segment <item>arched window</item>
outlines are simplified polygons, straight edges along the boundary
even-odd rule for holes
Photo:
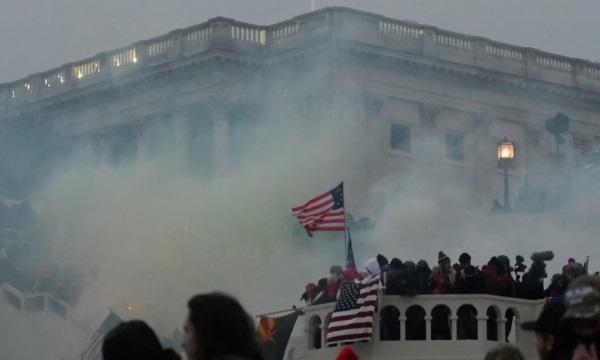
[[[506,309],[505,315],[506,321],[505,328],[504,341],[512,343],[516,343],[518,327],[514,325],[516,320],[517,324],[519,321],[519,314],[517,310],[513,308]]]
[[[451,311],[447,306],[443,305],[438,305],[432,309],[431,316],[432,316],[431,327],[431,340],[451,340],[451,332],[450,319]]]
[[[322,323],[320,317],[315,315],[309,320],[309,349],[320,349],[322,346],[321,340],[322,338]]]
[[[462,305],[457,312],[458,320],[457,328],[458,326],[457,340],[476,340],[478,333],[477,310],[471,305]]]
[[[380,317],[380,340],[384,341],[389,340],[400,340],[400,311],[394,306],[386,306],[381,310]]]
[[[495,306],[490,306],[487,310],[487,340],[494,341],[498,341],[498,317],[499,311]]]
[[[406,321],[405,328],[406,340],[426,340],[426,323],[425,318],[426,314],[425,310],[421,307],[417,305],[413,305],[407,309],[406,314]]]

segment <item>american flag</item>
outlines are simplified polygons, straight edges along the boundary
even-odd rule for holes
[[[292,208],[293,215],[297,218],[299,222],[305,229],[308,235],[312,236],[313,232],[318,231],[345,231],[345,215],[344,206],[343,183],[341,183],[332,190],[324,193],[310,200],[303,205]]]
[[[328,346],[343,343],[352,343],[360,341],[372,341],[374,317],[377,312],[378,294],[380,287],[380,274],[366,276],[359,284],[351,282],[346,282],[342,284],[339,297],[334,311],[331,316],[330,322],[327,329],[326,342]]]

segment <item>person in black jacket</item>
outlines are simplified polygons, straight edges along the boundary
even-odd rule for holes
[[[540,360],[553,360],[572,359],[573,351],[577,344],[574,335],[565,322],[561,322],[561,319],[565,313],[566,309],[564,304],[560,303],[553,303],[545,306],[542,312],[536,321],[525,322],[520,326],[525,330],[535,331],[537,340],[536,345],[537,350]]]
[[[180,358],[172,349],[163,349],[157,336],[147,323],[141,320],[131,320],[118,325],[113,329],[104,337],[102,347],[102,354],[103,360],[180,360]]]
[[[484,281],[482,272],[476,267],[471,264],[471,256],[467,253],[462,253],[459,258],[459,263],[456,267],[457,272],[456,281],[456,292],[460,294],[470,294],[483,293],[484,287]]]
[[[431,294],[431,286],[430,279],[432,271],[428,264],[425,260],[422,259],[417,262],[416,269],[416,294]]]
[[[387,274],[386,283],[386,294],[395,295],[403,295],[402,290],[402,278],[404,266],[400,259],[394,257],[389,264],[389,270]]]

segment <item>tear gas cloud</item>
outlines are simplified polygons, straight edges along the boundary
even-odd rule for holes
[[[342,234],[318,235],[308,239],[292,218],[290,208],[362,171],[352,165],[366,150],[360,120],[363,113],[355,107],[333,113],[310,114],[311,118],[272,105],[271,115],[248,133],[253,135],[235,165],[209,178],[198,178],[187,171],[178,151],[144,157],[119,165],[112,165],[85,151],[58,168],[35,197],[40,207],[41,225],[48,232],[48,256],[85,274],[83,295],[76,309],[76,315],[91,329],[106,312],[107,306],[123,310],[127,304],[135,303],[135,314],[146,318],[165,333],[178,326],[185,317],[185,302],[193,293],[221,290],[235,294],[254,314],[287,308],[296,303],[305,283],[325,276],[330,265],[344,262]],[[355,253],[359,264],[378,253],[404,260],[426,259],[430,264],[435,263],[438,250],[444,250],[455,262],[462,251],[471,253],[474,264],[484,264],[492,255],[507,254],[512,260],[517,253],[527,256],[535,251],[552,248],[558,257],[549,265],[549,273],[558,272],[569,256],[582,261],[587,254],[594,260],[600,258],[600,250],[595,244],[598,226],[593,217],[599,210],[593,183],[578,179],[580,187],[571,191],[571,203],[561,209],[540,214],[489,215],[487,209],[471,206],[467,193],[472,190],[435,169],[417,166],[401,176],[393,174],[373,184],[355,214],[370,217],[374,224],[373,229],[354,234]],[[348,179],[346,196],[349,203],[362,194],[353,194],[352,181]],[[333,105],[343,110],[344,104]]]

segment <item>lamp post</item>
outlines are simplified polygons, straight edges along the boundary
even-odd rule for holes
[[[504,170],[504,200],[503,207],[506,212],[510,211],[509,188],[508,169],[511,163],[515,157],[515,148],[514,143],[510,142],[506,137],[498,145],[498,153],[497,155],[499,164]]]

